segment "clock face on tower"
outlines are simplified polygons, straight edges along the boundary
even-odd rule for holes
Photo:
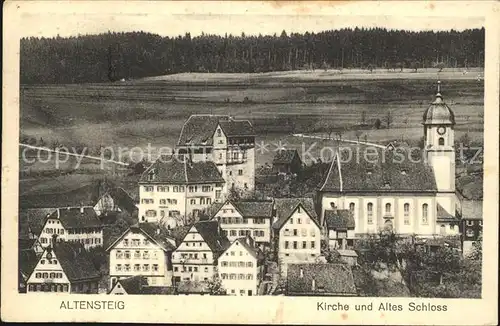
[[[446,128],[443,126],[439,126],[437,130],[438,134],[442,135],[446,132]]]

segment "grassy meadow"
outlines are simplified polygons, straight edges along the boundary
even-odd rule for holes
[[[258,74],[181,74],[102,84],[56,85],[22,85],[20,103],[21,138],[32,137],[48,145],[56,142],[66,146],[86,146],[94,153],[100,146],[122,148],[122,161],[128,161],[130,155],[137,157],[137,148],[146,149],[149,143],[152,148],[174,147],[184,122],[191,114],[226,114],[251,120],[257,132],[257,142],[269,143],[271,151],[280,140],[288,148],[302,148],[303,139],[290,135],[294,133],[326,135],[325,128],[332,126],[343,129],[343,139],[357,140],[356,133],[363,119],[370,127],[363,127],[361,140],[383,144],[393,140],[418,141],[422,135],[421,119],[425,110],[434,99],[437,78],[442,81],[442,94],[456,115],[456,139],[467,133],[472,141],[483,142],[484,82],[480,71],[472,70],[465,74],[451,70],[439,73],[435,70],[428,69],[417,72],[351,71],[282,72]],[[271,162],[273,153],[257,151],[256,167]],[[33,171],[47,169],[47,164],[27,164],[20,159],[21,170]],[[92,176],[100,172],[93,170],[98,163],[87,161],[84,166]],[[393,121],[389,128],[385,127],[384,119],[390,110]],[[383,129],[371,127],[376,119],[382,120]],[[21,188],[30,192],[29,182]],[[307,149],[313,141],[306,140],[304,145]],[[331,146],[327,140],[317,144]],[[23,178],[42,178],[26,174]],[[44,186],[37,185],[34,189],[41,190]]]

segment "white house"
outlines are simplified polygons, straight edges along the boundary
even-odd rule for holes
[[[63,208],[58,208],[52,213],[47,216],[44,225],[38,238],[42,247],[46,247],[50,245],[52,236],[57,235],[59,239],[69,242],[79,242],[87,249],[94,247],[102,247],[103,243],[103,225],[92,207],[67,207]]]
[[[286,274],[287,265],[291,263],[313,263],[320,255],[321,228],[318,221],[312,198],[275,198],[275,205],[276,217],[272,227],[274,232],[274,247],[279,259],[282,273]]]
[[[51,245],[47,246],[38,261],[27,281],[27,293],[42,292],[54,292],[98,294],[98,283],[101,276],[98,270],[96,270],[93,263],[87,252],[81,243],[73,243],[67,242],[61,239],[57,239],[57,234],[51,238]]]
[[[255,183],[255,132],[251,123],[247,120],[238,120],[226,115],[192,115],[184,124],[179,138],[177,144],[177,153],[185,156],[196,162],[205,162],[210,161],[215,163],[226,183],[222,193],[227,193],[228,189],[234,188],[247,192],[253,192]]]
[[[252,237],[243,237],[234,240],[228,249],[222,253],[218,260],[218,269],[219,275],[222,281],[222,285],[228,295],[236,295],[247,296],[258,295],[258,287],[262,278],[262,262],[263,256],[261,251],[256,247]]]
[[[321,208],[321,218],[323,224],[325,211],[333,207],[350,210],[354,214],[355,226],[354,232],[359,236],[376,233],[382,229],[389,227],[399,234],[404,235],[414,234],[421,237],[432,237],[438,235],[459,235],[458,219],[455,214],[458,203],[455,191],[455,158],[454,135],[455,118],[452,110],[446,105],[439,89],[435,100],[424,113],[423,122],[424,147],[422,153],[403,146],[389,150],[370,147],[360,147],[357,153],[338,153],[332,163],[325,179],[318,192]]]
[[[116,240],[106,249],[109,254],[109,268],[111,289],[119,279],[137,276],[142,276],[146,278],[149,286],[167,286],[171,285],[172,277],[170,259],[171,252],[175,249],[175,240],[161,233],[158,226],[150,223],[141,223],[130,227]]]
[[[222,231],[217,221],[201,221],[192,225],[184,236],[181,242],[177,248],[172,254],[172,260],[174,280],[175,284],[186,281],[200,282],[210,280],[217,271],[217,259],[226,248],[231,244]]]
[[[184,225],[199,219],[199,215],[213,203],[222,200],[222,190],[225,182],[216,166],[213,162],[193,162],[185,158],[172,156],[160,158],[147,169],[142,175],[139,182],[140,193],[139,216],[140,222],[163,222],[169,229],[179,225]]]
[[[241,237],[250,236],[255,240],[256,245],[261,248],[270,246],[271,242],[271,226],[273,215],[273,201],[267,201],[243,200],[241,201],[227,201],[223,204],[218,206],[211,218],[218,221],[225,234],[231,242]]]

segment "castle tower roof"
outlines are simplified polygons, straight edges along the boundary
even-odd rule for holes
[[[455,117],[453,112],[444,101],[440,91],[440,81],[438,81],[438,88],[435,100],[433,101],[425,112],[423,116],[423,124],[432,125],[438,124],[440,125],[442,124],[455,125]]]

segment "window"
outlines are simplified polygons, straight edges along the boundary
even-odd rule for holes
[[[139,259],[141,256],[140,251],[135,251],[134,253],[134,257],[135,259]]]
[[[191,205],[195,205],[196,203],[196,199],[191,199],[190,202]]]
[[[128,247],[129,243],[129,240],[128,239],[124,239],[123,241],[123,245],[124,247]]]
[[[297,208],[297,212],[300,213],[301,213],[301,208],[299,205]]]
[[[311,249],[315,249],[315,241],[311,241]]]
[[[367,206],[367,220],[368,224],[373,224],[373,205],[372,203],[368,203]]]
[[[474,225],[473,221],[469,220],[466,222],[467,226],[473,226]]]
[[[122,271],[122,265],[121,264],[117,264],[115,268],[117,272],[118,271]]]
[[[409,203],[405,203],[404,206],[404,224],[406,225],[410,225],[410,216],[409,218],[410,211],[410,207]]]
[[[474,230],[470,229],[467,229],[466,231],[466,235],[469,237],[473,237],[474,235]]]
[[[149,252],[148,251],[144,251],[143,255],[143,259],[149,259],[150,257]]]
[[[315,229],[314,228],[310,230],[310,235],[314,237],[315,235]]]
[[[166,204],[166,200],[164,199],[160,199],[160,205],[165,205]]]
[[[289,242],[287,241],[285,241],[284,244],[285,249],[289,249]]]
[[[352,214],[354,214],[355,207],[355,203],[351,202],[349,205],[349,209]]]
[[[135,264],[134,267],[134,271],[140,271],[140,264]]]
[[[428,222],[428,204],[423,204],[422,207],[422,222],[423,224],[427,224]]]
[[[219,199],[221,196],[221,190],[216,190],[216,199]]]
[[[173,186],[173,192],[179,192],[179,187],[177,186]]]
[[[119,259],[123,258],[123,254],[119,249],[116,253],[116,258]]]
[[[125,264],[124,266],[124,270],[128,272],[129,270],[130,272],[130,264]]]
[[[301,224],[302,222],[300,218],[297,219],[297,224]]]
[[[157,215],[157,214],[156,210],[147,210],[146,212],[146,216],[149,217],[156,217]]]
[[[307,229],[303,228],[301,230],[301,235],[303,236],[307,236]]]
[[[125,259],[130,259],[130,251],[126,250],[128,251],[125,251],[124,255]]]
[[[445,142],[443,137],[440,137],[438,141],[438,143],[441,147],[442,146],[446,143]]]
[[[298,245],[297,246],[297,241],[294,241],[293,244],[293,249],[297,249]]]
[[[385,207],[385,211],[386,215],[389,215],[391,212],[391,205],[390,203],[386,203]]]
[[[208,267],[205,267],[204,270],[205,273],[208,273],[209,271]]]
[[[298,230],[297,229],[293,229],[293,235],[296,236],[298,235]]]
[[[221,130],[219,129],[217,129],[217,136],[220,137],[221,135]]]
[[[245,262],[241,261],[239,262],[238,263],[238,267],[241,268],[245,267]]]
[[[252,280],[253,279],[253,275],[251,274],[247,274],[246,277],[247,280]]]
[[[239,168],[238,173],[239,176],[243,175],[243,171],[244,170],[240,169]]]
[[[196,267],[193,267],[194,272],[198,272],[198,267],[194,266]]]
[[[253,263],[251,262],[247,262],[246,265],[246,267],[253,267]]]
[[[307,243],[308,242],[304,241],[302,243],[302,249],[307,249]]]
[[[230,230],[230,236],[237,236],[236,230]]]
[[[293,218],[290,218],[290,224],[293,224],[294,222]]]

